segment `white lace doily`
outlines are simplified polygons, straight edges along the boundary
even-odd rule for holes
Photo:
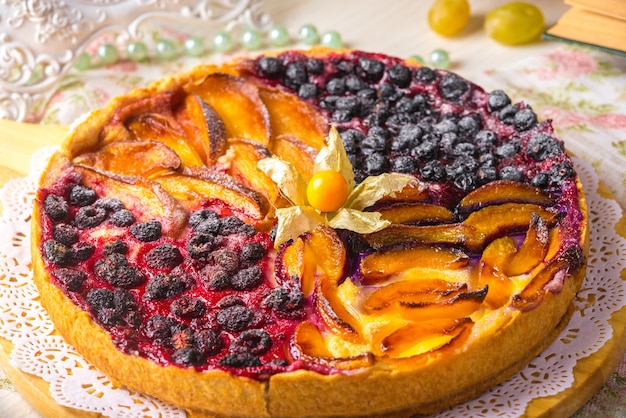
[[[0,336],[12,342],[14,347],[11,357],[12,365],[48,381],[51,396],[58,404],[111,417],[135,417],[184,418],[185,412],[145,395],[115,387],[109,379],[88,363],[60,337],[53,334],[54,325],[38,301],[38,292],[31,279],[29,226],[32,206],[39,176],[54,149],[44,148],[33,154],[30,176],[9,181],[0,191],[0,201],[4,208],[0,223],[0,235],[4,238],[0,245]],[[598,195],[599,179],[592,166],[576,158],[574,162],[581,179],[588,199],[590,224],[590,251],[586,278],[575,302],[575,311],[569,323],[552,345],[512,378],[486,392],[480,397],[437,415],[438,418],[477,417],[516,417],[523,414],[528,404],[535,398],[554,395],[572,386],[574,379],[573,369],[578,360],[596,352],[612,337],[613,330],[609,321],[612,314],[626,305],[626,285],[620,277],[621,272],[626,266],[626,239],[615,232],[615,226],[622,216],[622,209],[616,201]]]

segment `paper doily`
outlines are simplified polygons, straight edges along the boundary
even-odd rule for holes
[[[53,335],[54,327],[49,317],[38,301],[38,292],[32,281],[29,232],[31,211],[39,176],[55,148],[44,148],[33,154],[29,176],[9,181],[0,191],[0,201],[4,208],[0,223],[0,236],[7,237],[0,245],[0,336],[14,343],[11,361],[13,366],[39,377],[48,382],[51,396],[58,404],[111,417],[140,417],[181,418],[186,416],[185,412],[146,395],[115,387],[108,378],[88,363],[58,335]],[[572,386],[574,379],[573,369],[577,361],[596,352],[612,337],[613,330],[609,322],[611,315],[626,306],[626,285],[619,275],[626,266],[626,239],[616,233],[615,226],[622,217],[622,210],[617,202],[598,195],[599,179],[592,167],[581,159],[574,159],[576,169],[582,180],[589,206],[590,232],[590,249],[586,279],[575,301],[575,311],[568,325],[550,346],[522,370],[505,382],[487,391],[477,398],[436,415],[441,418],[502,416],[507,417],[521,416],[532,399],[556,394]]]

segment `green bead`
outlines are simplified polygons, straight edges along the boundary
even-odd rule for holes
[[[422,56],[414,54],[415,55],[411,55],[410,58],[418,63],[418,64],[423,65],[425,62]]]
[[[243,31],[241,38],[241,43],[244,48],[248,50],[254,50],[259,49],[263,41],[261,33],[257,30],[253,28],[248,28]]]
[[[310,24],[306,24],[299,28],[298,35],[298,39],[303,43],[309,45],[313,45],[319,42],[319,35],[317,29],[314,25]]]
[[[289,42],[289,35],[287,30],[284,26],[280,25],[275,25],[270,31],[268,35],[270,44],[273,46],[279,47],[287,45]]]
[[[102,64],[107,65],[113,64],[118,61],[119,54],[117,49],[114,45],[110,44],[103,44],[98,47],[97,54]]]
[[[446,50],[440,49],[435,49],[430,53],[429,60],[433,66],[437,68],[444,69],[448,68],[450,64],[450,59],[448,54]]]
[[[156,52],[158,57],[164,60],[171,60],[177,56],[177,50],[176,45],[173,41],[163,39],[156,42]]]
[[[340,34],[336,31],[328,31],[322,35],[321,40],[321,44],[326,47],[337,49],[343,48],[343,43]]]
[[[78,56],[74,65],[74,66],[77,70],[82,71],[88,70],[91,66],[91,58],[89,54],[85,52],[83,52]]]
[[[213,37],[212,41],[214,50],[218,52],[227,52],[233,49],[234,45],[232,38],[229,33],[224,31],[220,31]]]
[[[196,57],[200,56],[206,52],[206,47],[204,41],[200,38],[196,36],[191,36],[186,38],[184,42],[184,49],[186,54],[190,56]]]
[[[148,54],[148,50],[146,45],[142,42],[133,42],[128,44],[126,49],[128,58],[133,61],[138,62],[143,60],[147,58]]]

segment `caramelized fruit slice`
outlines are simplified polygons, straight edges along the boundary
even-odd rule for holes
[[[409,183],[402,191],[396,193],[392,196],[388,195],[382,198],[377,202],[382,203],[405,202],[423,202],[429,199],[429,189],[422,184],[417,182],[413,183]]]
[[[474,190],[466,195],[460,202],[457,207],[459,211],[466,213],[475,211],[486,206],[507,203],[527,203],[542,206],[548,206],[554,204],[554,196],[540,189],[528,184],[510,180],[498,180],[486,184]]]
[[[425,203],[416,202],[414,203],[406,203],[396,204],[375,209],[381,214],[382,218],[396,224],[409,223],[446,223],[451,222],[454,218],[454,214],[445,207],[437,205]]]
[[[301,285],[301,289],[305,297],[309,297],[313,292],[315,284],[315,266],[310,261],[305,263],[305,245],[303,239],[298,237],[291,243],[281,248],[277,255],[275,265],[275,270],[278,278],[283,282],[294,277],[300,281]]]
[[[272,153],[282,159],[291,163],[300,173],[307,183],[313,175],[314,169],[314,161],[317,154],[316,149],[297,138],[289,135],[280,135],[272,139],[271,147]]]
[[[268,147],[271,133],[269,115],[265,104],[260,100],[258,88],[252,83],[243,79],[226,74],[215,73],[209,75],[198,85],[193,88],[193,93],[197,94],[215,110],[222,120],[226,129],[226,137],[231,138],[240,138],[254,141]]]
[[[473,322],[468,318],[460,318],[456,319],[437,319],[409,324],[395,331],[383,339],[381,346],[381,352],[391,357],[400,358],[409,358],[443,349],[444,348],[450,348],[463,342],[469,335],[473,326]]]
[[[364,277],[363,284],[372,284],[380,282],[394,275],[413,268],[430,268],[442,270],[451,270],[464,268],[468,264],[469,257],[464,253],[458,249],[442,247],[418,246],[417,247],[385,250],[375,252],[367,256],[361,261],[360,270]]]
[[[365,367],[371,365],[374,360],[374,356],[368,352],[346,357],[335,357],[329,350],[323,336],[317,327],[310,322],[306,321],[298,325],[291,339],[290,353],[292,358],[296,360],[300,359],[317,364],[348,370]]]
[[[328,133],[328,124],[318,111],[308,104],[296,96],[274,88],[260,87],[259,90],[260,97],[267,107],[272,128],[272,136],[276,138],[283,136],[298,138],[313,149],[318,150],[325,146],[325,138]]]
[[[527,273],[539,264],[543,260],[547,253],[549,240],[549,230],[545,221],[539,216],[533,213],[528,231],[524,240],[516,253],[505,266],[504,273],[509,276],[514,276]]]
[[[165,190],[157,182],[140,177],[126,177],[116,176],[87,167],[76,165],[75,170],[82,175],[82,184],[95,190],[100,197],[114,197],[120,199],[127,209],[131,210],[139,223],[151,220],[157,220],[161,222],[163,234],[172,237],[178,237],[185,228],[187,219],[187,211]]]
[[[488,245],[483,253],[478,265],[478,282],[480,286],[488,286],[488,292],[484,302],[491,308],[495,309],[502,306],[510,300],[514,290],[514,285],[510,278],[503,271],[506,266],[517,250],[514,239],[510,237],[502,237],[493,241]]]
[[[186,96],[181,105],[176,111],[175,116],[182,127],[186,134],[186,138],[190,145],[195,148],[200,157],[207,166],[214,164],[219,156],[222,155],[226,147],[226,129],[223,122],[215,110],[199,96],[191,94]]]
[[[92,167],[96,169],[126,176],[136,176],[151,177],[177,170],[181,164],[181,159],[174,151],[162,142],[152,141],[131,141],[114,142],[106,145],[95,152],[83,154],[74,158],[73,163]]]

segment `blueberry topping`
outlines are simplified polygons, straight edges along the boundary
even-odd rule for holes
[[[335,95],[340,96],[344,94],[346,90],[345,80],[342,78],[333,78],[328,81],[325,88],[328,93],[332,95]]]
[[[516,106],[514,105],[507,105],[498,112],[498,116],[501,121],[505,124],[510,125],[514,125],[515,123],[515,114],[516,116],[518,110]]]
[[[481,130],[476,134],[475,139],[475,143],[478,148],[482,152],[489,152],[490,148],[497,143],[497,135],[493,131],[487,130]]]
[[[196,229],[202,222],[210,220],[218,220],[219,218],[216,212],[209,210],[204,209],[193,212],[189,218],[188,222],[192,229]]]
[[[63,244],[69,247],[79,241],[79,233],[77,228],[71,225],[63,223],[61,223],[54,226],[53,233],[54,239]]]
[[[130,288],[135,287],[141,284],[146,280],[142,273],[133,266],[129,264],[126,258],[121,254],[113,253],[100,260],[96,261],[94,268],[97,276],[106,281],[113,286],[117,287]]]
[[[260,267],[256,265],[247,268],[241,269],[235,274],[231,277],[231,287],[235,290],[251,290],[255,288],[260,285],[263,281],[263,276],[262,271]]]
[[[394,159],[392,165],[392,170],[395,172],[408,174],[414,172],[417,167],[415,160],[411,157],[407,156],[399,156]]]
[[[473,136],[480,130],[481,126],[481,121],[479,116],[475,115],[470,115],[472,116],[467,116],[463,117],[459,120],[458,125],[459,133],[464,136],[469,137]]]
[[[342,60],[336,63],[336,69],[341,72],[345,74],[349,74],[354,72],[354,69],[355,65],[352,61],[346,60]]]
[[[243,332],[232,342],[229,351],[232,353],[249,353],[255,355],[263,355],[272,347],[272,340],[270,334],[266,331],[262,329],[251,329]]]
[[[256,242],[245,243],[241,250],[240,256],[241,262],[253,262],[258,260],[264,257],[266,252],[264,247],[260,242]]]
[[[434,70],[428,67],[424,66],[418,68],[415,75],[416,79],[424,83],[429,83],[435,80],[436,78],[436,74]]]
[[[531,181],[531,185],[543,189],[547,187],[549,185],[550,181],[550,175],[544,172],[540,172],[535,175]]]
[[[206,358],[195,348],[191,346],[187,346],[179,349],[175,351],[172,355],[172,360],[177,364],[188,367],[193,366],[200,366],[206,364]]]
[[[149,221],[132,225],[130,229],[131,234],[137,239],[144,242],[149,242],[154,241],[160,238],[162,234],[162,226],[160,222],[156,220]]]
[[[461,155],[456,158],[450,165],[446,167],[447,174],[450,179],[455,180],[457,176],[463,174],[474,173],[478,166],[476,160],[470,156]]]
[[[382,77],[384,75],[385,67],[384,63],[378,60],[372,59],[362,58],[359,60],[359,64],[363,71],[367,80],[368,81],[373,83],[379,81]]]
[[[493,154],[487,153],[480,155],[477,160],[480,165],[484,167],[492,167],[496,166],[498,161],[496,157]]]
[[[285,81],[288,86],[293,89],[297,89],[301,85],[308,81],[308,77],[306,68],[305,64],[298,62],[293,62],[288,64],[285,70]]]
[[[360,104],[358,98],[355,96],[342,96],[337,99],[335,104],[337,110],[342,110],[347,112],[350,116],[354,116],[358,114]]]
[[[438,157],[439,151],[439,144],[436,139],[436,138],[429,134],[426,134],[423,138],[421,143],[411,151],[411,155],[421,160],[432,160]]]
[[[107,214],[105,209],[99,207],[93,206],[83,206],[77,212],[74,220],[74,224],[80,229],[86,229],[95,227],[101,224],[105,219]]]
[[[127,253],[129,249],[127,244],[122,241],[118,239],[112,242],[106,243],[103,247],[103,255],[107,256],[114,253],[125,254]]]
[[[145,292],[143,296],[143,300],[159,300],[168,299],[180,294],[189,287],[191,280],[189,276],[183,271],[174,271],[169,273],[159,273],[150,278],[147,283],[145,288]]]
[[[446,177],[446,170],[444,165],[440,161],[434,160],[426,163],[420,170],[420,174],[423,180],[427,181],[431,181],[435,182],[444,180]]]
[[[70,249],[65,245],[53,239],[49,239],[44,242],[43,249],[43,254],[45,258],[49,261],[53,263],[61,266],[67,264],[71,260],[71,256]]]
[[[499,178],[505,180],[509,180],[516,181],[520,182],[524,180],[524,176],[521,170],[515,167],[511,166],[505,166],[500,169],[499,174]]]
[[[176,315],[180,317],[193,318],[197,318],[202,316],[206,311],[206,305],[200,298],[184,295],[179,298],[175,300],[170,304],[170,308],[172,312]]]
[[[216,321],[221,327],[227,331],[236,332],[242,331],[249,327],[254,318],[254,312],[248,308],[242,305],[232,305],[219,310],[216,315]]]
[[[259,73],[265,76],[271,77],[275,77],[281,74],[283,67],[282,62],[278,59],[274,57],[263,57],[257,61],[257,69]]]
[[[69,200],[70,204],[81,207],[90,205],[95,202],[97,197],[96,193],[93,189],[79,185],[75,185],[71,190],[69,196]]]
[[[533,127],[537,124],[537,117],[533,110],[529,107],[525,107],[517,111],[514,117],[514,124],[515,128],[519,131],[525,131]]]
[[[453,182],[455,186],[462,190],[467,191],[471,191],[477,187],[477,176],[473,173],[467,172],[463,172],[456,175]]]
[[[482,166],[477,169],[476,176],[480,184],[485,184],[497,180],[497,176],[498,174],[496,168],[493,166]]]
[[[515,157],[520,151],[520,147],[518,143],[514,142],[508,142],[503,144],[496,148],[495,152],[496,156],[497,156],[503,159],[507,159]]]
[[[474,156],[476,152],[476,148],[474,144],[463,142],[465,143],[460,143],[456,145],[453,149],[452,154],[455,156]]]
[[[306,82],[308,83],[303,83],[298,89],[298,96],[303,99],[311,99],[317,97],[319,93],[318,87],[315,84]]]
[[[105,197],[97,200],[94,205],[108,211],[115,212],[124,209],[124,203],[120,200],[116,198]]]
[[[446,99],[453,101],[458,101],[469,89],[467,82],[461,78],[453,74],[446,74],[441,81],[439,88],[442,96]]]
[[[311,58],[306,61],[306,68],[308,71],[308,73],[318,75],[323,73],[324,69],[324,63],[321,59],[315,58]]]
[[[367,137],[361,142],[361,146],[364,153],[368,154],[372,152],[377,152],[375,151],[381,152],[385,150],[386,146],[386,140],[385,136],[381,135],[372,134],[372,132],[375,128],[380,129],[380,128],[376,127],[371,130]]]
[[[357,76],[352,74],[345,77],[345,83],[346,87],[349,91],[354,93],[358,92],[358,91],[368,87],[368,84]]]
[[[355,153],[361,141],[363,140],[364,136],[361,132],[353,129],[349,129],[340,133],[340,135],[346,152],[351,153]]]
[[[124,209],[122,209],[117,211],[110,215],[109,222],[115,226],[124,227],[132,225],[135,221],[135,217],[131,211]]]
[[[67,290],[75,292],[79,290],[84,282],[87,278],[87,274],[81,271],[67,268],[61,268],[52,270],[52,275],[56,277],[65,287]]]
[[[398,90],[397,89],[393,84],[386,82],[385,83],[381,83],[378,89],[380,97],[384,99],[391,99],[398,94]]]
[[[238,368],[257,367],[262,365],[262,364],[259,358],[251,353],[244,352],[242,353],[231,353],[226,355],[219,361],[219,365],[227,367]]]
[[[423,134],[422,129],[418,125],[412,124],[405,124],[400,130],[397,136],[393,140],[391,144],[391,148],[395,151],[399,151],[408,150],[414,148],[418,143]]]
[[[69,206],[67,202],[61,197],[53,194],[49,194],[44,201],[44,210],[47,214],[52,220],[57,221],[64,219],[68,214]]]
[[[367,175],[378,175],[388,171],[389,165],[389,161],[386,156],[378,152],[376,152],[367,156],[365,160],[365,166],[364,168]]]
[[[511,100],[505,92],[501,90],[495,90],[489,94],[488,101],[488,107],[490,111],[494,112],[502,109],[511,104]]]
[[[412,77],[411,70],[407,67],[400,64],[395,64],[389,69],[388,73],[390,81],[394,84],[401,88],[404,88],[409,86]]]
[[[543,133],[540,133],[533,136],[528,143],[526,151],[529,157],[530,157],[537,161],[543,161],[548,158],[557,155],[563,151],[562,145],[559,141],[552,137]]]
[[[550,180],[550,184],[561,184],[565,179],[574,177],[575,172],[571,164],[567,163],[559,163],[552,167],[549,172]]]

